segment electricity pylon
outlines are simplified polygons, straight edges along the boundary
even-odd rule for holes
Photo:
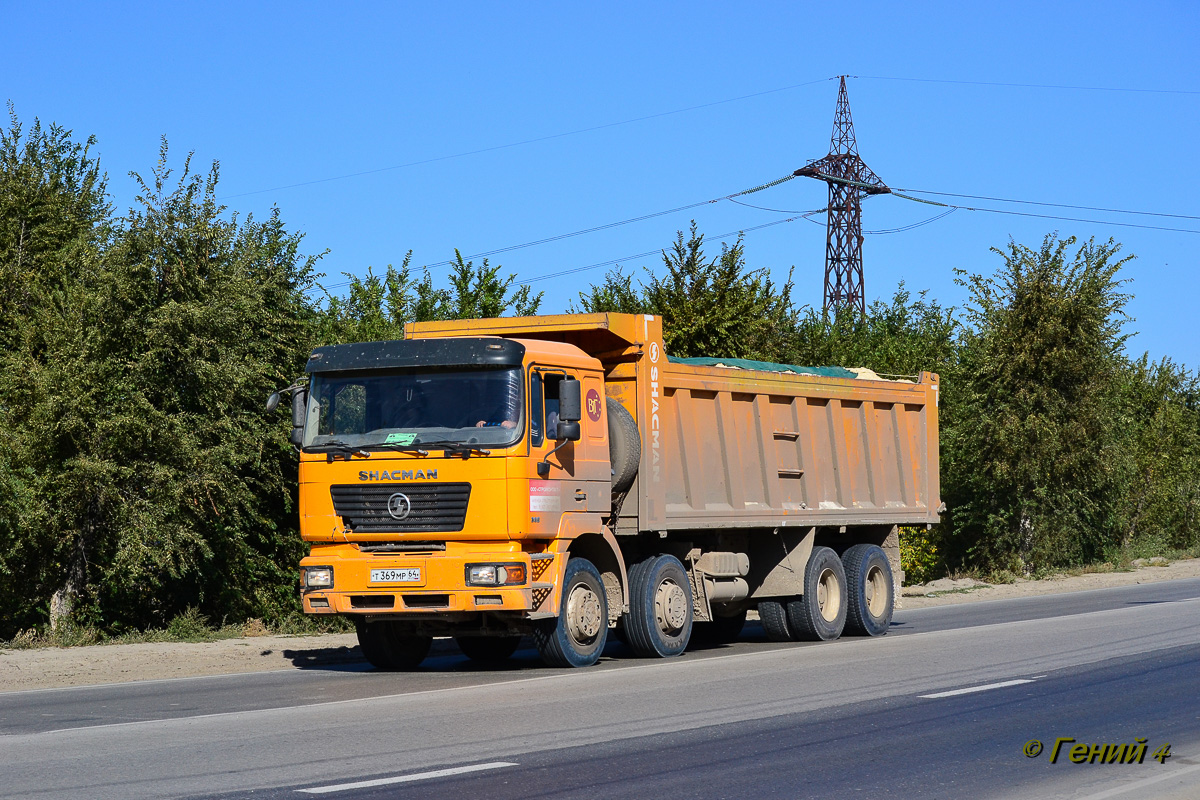
[[[861,199],[868,195],[889,193],[890,189],[863,162],[858,153],[844,76],[840,76],[840,85],[829,154],[796,171],[797,175],[825,180],[829,188],[826,259],[824,289],[824,312],[854,308],[865,315],[865,298],[862,259],[862,244]]]

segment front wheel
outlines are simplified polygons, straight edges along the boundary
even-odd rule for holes
[[[843,552],[842,560],[846,573],[848,592],[847,632],[856,635],[879,636],[887,633],[894,610],[894,579],[887,556],[880,547],[868,544],[858,544]]]
[[[585,559],[572,557],[568,560],[564,576],[559,615],[556,619],[542,621],[534,628],[533,637],[542,658],[550,667],[583,667],[592,665],[599,659],[607,639],[608,625],[607,595],[599,572],[591,562]]]
[[[692,632],[693,614],[691,585],[681,562],[673,556],[664,554],[636,564],[629,572],[630,594],[630,610],[625,622],[626,633],[631,647],[638,656],[669,657],[681,654],[686,648]]]
[[[390,671],[415,669],[428,655],[432,642],[432,637],[408,634],[394,622],[383,621],[367,623],[361,620],[355,620],[357,637],[363,654],[369,663],[377,669]]]
[[[787,618],[798,639],[812,641],[827,641],[837,639],[845,627],[848,607],[846,574],[841,560],[833,550],[827,547],[818,547],[813,549],[806,567],[804,579],[804,595],[787,603]]]

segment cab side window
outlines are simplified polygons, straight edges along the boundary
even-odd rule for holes
[[[547,437],[553,440],[557,438],[557,424],[559,420],[558,396],[559,392],[559,384],[564,376],[560,374],[549,374],[544,376],[545,414],[545,425],[544,429]]]
[[[530,372],[530,443],[532,447],[542,446],[544,439],[543,406],[543,393],[541,372]]]

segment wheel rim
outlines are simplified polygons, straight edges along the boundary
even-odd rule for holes
[[[681,631],[687,622],[688,596],[676,582],[668,579],[663,581],[657,589],[655,597],[655,613],[658,626],[663,632],[673,635]]]
[[[836,574],[833,570],[827,568],[822,571],[818,579],[817,594],[818,609],[822,618],[829,623],[836,620],[840,612],[841,600],[840,584]]]
[[[599,596],[586,584],[578,584],[571,589],[568,597],[567,610],[568,629],[573,639],[580,644],[590,644],[600,632],[602,606]]]
[[[872,566],[867,573],[865,585],[865,596],[867,608],[872,616],[879,617],[884,613],[887,605],[887,583],[882,569],[878,566]]]

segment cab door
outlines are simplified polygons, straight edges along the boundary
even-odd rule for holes
[[[603,404],[602,384],[598,375],[582,376],[575,370],[534,366],[529,373],[530,457],[527,462],[529,473],[529,506],[527,524],[532,535],[555,535],[562,514],[573,512],[609,513],[610,507],[610,474]],[[580,380],[584,399],[584,414],[581,423],[581,439],[555,449],[558,443],[555,438],[558,419],[558,384],[566,377]],[[544,461],[550,465],[545,477],[537,474],[537,464]],[[587,397],[596,394],[589,412]]]

